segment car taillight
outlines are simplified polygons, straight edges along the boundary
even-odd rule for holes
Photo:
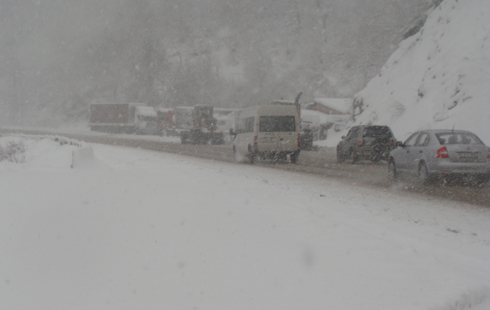
[[[449,158],[447,148],[445,147],[443,147],[437,150],[437,158]]]
[[[257,146],[258,144],[258,136],[254,136],[254,146]]]
[[[298,147],[300,147],[301,143],[300,145],[301,140],[300,136],[298,133],[297,142]]]
[[[364,144],[364,140],[359,140],[361,141],[358,141],[357,145],[360,146],[362,146]]]
[[[487,159],[490,159],[490,148],[488,148],[488,152]]]

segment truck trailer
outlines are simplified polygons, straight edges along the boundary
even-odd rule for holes
[[[95,131],[111,133],[125,133],[132,134],[136,133],[143,134],[157,134],[157,128],[158,116],[155,110],[151,107],[146,106],[141,103],[112,103],[108,104],[90,104],[90,113],[89,126],[92,131]]]

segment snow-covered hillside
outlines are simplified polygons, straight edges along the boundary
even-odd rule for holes
[[[421,31],[401,43],[398,50],[390,57],[378,76],[372,79],[365,89],[356,95],[358,101],[362,99],[364,112],[356,117],[356,124],[388,124],[393,130],[398,139],[404,139],[413,131],[429,128],[448,128],[465,129],[477,133],[486,144],[490,144],[490,0],[444,0],[429,16]]]

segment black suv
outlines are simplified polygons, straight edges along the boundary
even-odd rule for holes
[[[390,151],[396,147],[396,140],[391,130],[388,126],[373,126],[361,125],[359,126],[355,126],[350,129],[347,136],[343,136],[341,141],[337,144],[337,159],[338,163],[341,163],[348,159],[353,163],[362,159],[367,159],[376,162],[382,159],[387,160]]]

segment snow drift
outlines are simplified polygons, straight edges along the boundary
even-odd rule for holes
[[[71,155],[77,146],[46,139],[33,140],[16,137],[15,142],[25,144],[25,163],[0,161],[0,295],[1,309],[271,309],[456,310],[481,310],[490,308],[490,251],[489,210],[448,200],[426,199],[413,194],[402,195],[394,189],[383,191],[351,185],[332,179],[254,166],[219,162],[163,153],[95,144],[93,150],[98,164],[92,169],[71,169]],[[7,137],[0,137],[0,145],[13,140]]]
[[[445,0],[430,14],[425,24],[419,32],[403,41],[396,52],[391,56],[378,75],[369,82],[366,88],[357,94],[355,100],[362,103],[361,112],[356,118],[356,124],[387,124],[392,128],[397,138],[404,139],[411,133],[418,130],[430,128],[440,129],[447,128],[466,129],[474,132],[490,146],[490,69],[490,2],[486,0]]]

